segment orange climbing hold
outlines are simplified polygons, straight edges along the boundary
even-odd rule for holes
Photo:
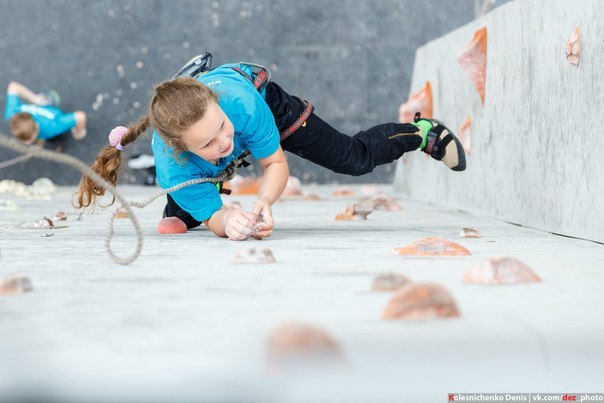
[[[367,219],[367,216],[373,212],[373,207],[371,203],[364,202],[366,203],[356,203],[352,205],[347,206],[344,212],[336,215],[335,219],[344,221],[349,220],[356,220],[358,221]]]
[[[286,323],[276,328],[269,337],[268,344],[268,366],[270,370],[275,371],[303,368],[311,366],[320,366],[324,364],[344,364],[345,360],[338,344],[328,333],[316,326],[305,323]]]
[[[566,55],[567,60],[572,64],[579,67],[580,57],[580,32],[577,26],[572,33],[570,38],[567,44]]]
[[[542,281],[537,274],[523,262],[515,258],[509,257],[501,257],[497,258],[491,258],[484,261],[467,271],[464,276],[464,283],[471,284],[483,284],[500,285],[519,284],[539,282]]]
[[[225,187],[231,190],[231,195],[254,195],[259,193],[260,186],[261,182],[261,178],[244,177],[237,174],[232,180],[224,183]]]
[[[382,319],[393,320],[426,320],[449,317],[456,317],[460,316],[456,303],[450,293],[439,285],[427,283],[419,283],[410,285],[401,289],[391,298],[382,314]]]
[[[304,197],[305,200],[314,201],[318,201],[322,200],[320,196],[316,194],[312,193],[308,193],[310,194],[306,194]]]
[[[404,247],[396,248],[392,250],[392,254],[411,256],[458,256],[471,255],[470,251],[457,243],[440,238],[430,237],[418,240]]]
[[[487,28],[483,27],[475,33],[474,37],[468,45],[458,56],[458,61],[469,76],[476,88],[481,98],[482,103],[484,106],[485,94],[486,66],[487,58]]]
[[[460,127],[458,132],[458,136],[461,143],[467,155],[471,155],[472,151],[471,144],[471,129],[472,121],[471,117],[467,116],[465,120]]]
[[[158,233],[163,234],[172,234],[187,233],[187,227],[185,223],[177,217],[166,217],[161,220],[158,225]]]
[[[33,290],[33,286],[29,278],[21,276],[9,276],[0,280],[0,296],[9,296],[20,295]]]
[[[399,111],[399,122],[404,123],[413,122],[415,113],[420,112],[423,118],[433,118],[433,101],[431,84],[428,80],[425,87],[417,93],[411,95],[407,101],[400,106]]]
[[[355,196],[354,195],[354,191],[350,189],[346,188],[341,188],[337,189],[332,192],[332,196],[341,197]]]

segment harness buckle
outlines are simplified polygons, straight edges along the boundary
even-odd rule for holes
[[[204,52],[203,54],[195,56],[186,63],[173,77],[173,79],[184,76],[189,77],[196,78],[208,71],[211,70],[212,60],[212,54],[208,52]]]

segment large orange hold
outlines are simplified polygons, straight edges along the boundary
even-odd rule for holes
[[[183,221],[176,217],[167,217],[162,219],[158,225],[158,233],[163,234],[172,234],[187,233],[187,226]]]
[[[224,183],[225,187],[231,190],[231,195],[254,195],[259,193],[262,178],[258,178],[244,177],[237,174],[232,180]]]
[[[470,251],[457,243],[440,238],[430,237],[418,240],[406,246],[393,249],[392,254],[412,256],[458,256],[471,255]]]
[[[487,259],[476,266],[470,269],[465,273],[463,281],[468,284],[482,284],[501,285],[518,284],[540,282],[541,280],[537,274],[523,262],[515,258],[509,257],[500,257]]]
[[[32,284],[29,278],[21,276],[10,276],[0,280],[0,296],[7,296],[20,295],[33,290]]]
[[[294,369],[302,367],[317,366],[336,363],[340,364],[344,364],[344,358],[338,343],[328,334],[323,330],[313,325],[305,323],[287,323],[276,328],[269,337],[268,344],[268,363],[269,369],[274,370]]]
[[[474,84],[481,98],[482,103],[484,106],[485,94],[486,66],[487,58],[487,28],[483,27],[475,33],[474,37],[467,47],[459,54],[457,59]]]
[[[433,118],[433,101],[431,84],[428,80],[425,87],[417,93],[411,95],[408,100],[399,107],[399,122],[404,123],[413,122],[415,113],[419,111],[424,118]]]
[[[382,314],[382,319],[394,320],[398,319],[403,320],[425,320],[449,317],[456,317],[460,316],[456,303],[450,293],[440,286],[428,283],[419,283],[410,285],[401,289],[391,298]]]

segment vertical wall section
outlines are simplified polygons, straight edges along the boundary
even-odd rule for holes
[[[406,156],[397,167],[394,190],[412,198],[494,216],[512,222],[557,233],[604,242],[604,133],[602,121],[604,117],[604,9],[601,0],[576,0],[572,5],[564,0],[518,0],[503,6],[467,25],[417,49],[411,92],[412,96],[431,84],[433,116],[461,135],[469,153],[467,170],[460,173],[447,170],[444,165],[428,158],[421,152]],[[484,27],[486,35],[486,67],[483,78],[478,70],[471,74],[473,59],[480,66],[480,45],[470,43]],[[482,77],[484,86],[484,105],[479,91]]]

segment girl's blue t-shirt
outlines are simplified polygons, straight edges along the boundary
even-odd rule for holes
[[[231,162],[241,155],[245,150],[249,150],[254,158],[259,159],[269,157],[277,151],[280,143],[279,133],[272,113],[264,99],[265,92],[260,93],[247,78],[231,68],[237,66],[251,76],[253,71],[248,65],[235,63],[220,66],[198,78],[199,81],[210,88],[218,95],[219,105],[234,126],[234,151],[227,157],[223,158],[215,165],[190,152],[184,151],[177,160],[172,147],[168,147],[157,132],[153,133],[152,146],[156,167],[157,181],[162,190],[192,179],[217,176]],[[178,205],[199,221],[207,220],[222,207],[222,200],[214,183],[202,183],[189,186],[171,193],[171,195]]]
[[[31,114],[35,122],[38,123],[39,131],[37,138],[42,139],[50,139],[59,135],[67,131],[76,126],[75,113],[63,113],[59,108],[48,106],[42,106],[31,104],[23,103],[17,94],[7,94],[5,113],[5,119],[8,120],[17,113],[24,112]]]

